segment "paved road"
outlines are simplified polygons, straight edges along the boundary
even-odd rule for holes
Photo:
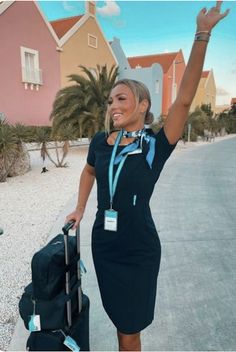
[[[175,153],[168,161],[157,186],[152,199],[153,214],[162,244],[162,258],[161,269],[158,284],[158,292],[155,319],[152,325],[143,332],[143,350],[150,351],[171,351],[236,350],[236,259],[236,138],[193,149]],[[96,197],[96,191],[94,188],[88,205],[87,212],[82,225],[82,254],[89,273],[83,278],[84,290],[89,296],[91,301],[90,325],[91,337],[91,349],[107,351],[117,350],[117,345],[115,331],[103,310],[99,295],[91,257],[90,244],[90,233],[95,211]],[[24,350],[25,335],[20,320],[9,350]],[[60,230],[64,217],[74,206],[75,199],[69,202],[52,230],[52,236]]]
[[[155,322],[148,332],[152,338],[145,341],[144,348],[156,350],[236,350],[236,213],[236,138],[234,138],[175,155],[168,162],[161,176],[160,182],[155,192],[152,203],[154,214],[162,244],[163,253],[159,284],[159,297],[157,301],[156,316]]]

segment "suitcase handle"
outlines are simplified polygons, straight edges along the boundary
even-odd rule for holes
[[[71,220],[73,221],[71,221],[67,223],[66,223],[62,229],[62,230],[64,234],[64,235],[68,235],[69,231],[73,226],[75,222],[76,221]]]
[[[67,266],[71,263],[70,262],[68,247],[68,241],[69,231],[73,226],[75,222],[76,221],[71,221],[67,223],[66,223],[62,229],[63,233],[64,233],[65,251],[65,263]],[[71,304],[71,300],[69,300],[66,305],[67,309],[67,316],[68,326],[71,327],[72,323]],[[82,309],[82,295],[81,284],[78,288],[78,313],[80,313]],[[79,225],[76,229],[77,254],[81,253],[80,252],[80,236]],[[66,294],[70,295],[70,272],[66,272]],[[77,267],[77,278],[79,282],[81,280],[80,267],[80,263],[78,260]]]

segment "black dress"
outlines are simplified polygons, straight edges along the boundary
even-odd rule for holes
[[[150,132],[156,140],[155,147],[155,156],[151,170],[146,160],[149,145],[143,146],[143,153],[139,154],[129,155],[126,160],[119,177],[117,188],[114,198],[113,207],[118,213],[118,232],[104,230],[104,211],[108,209],[110,203],[108,173],[109,164],[113,147],[107,143],[107,138],[105,132],[98,132],[91,141],[87,160],[88,164],[95,168],[97,187],[98,208],[92,234],[92,250],[94,263],[104,309],[120,333],[131,334],[139,332],[152,322],[154,314],[157,280],[159,269],[161,253],[160,241],[151,214],[149,203],[155,184],[166,161],[176,145],[170,145],[162,128],[156,135]],[[118,153],[125,146],[118,146]]]

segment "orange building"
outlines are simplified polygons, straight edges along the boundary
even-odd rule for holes
[[[170,107],[174,101],[176,97],[184,72],[186,66],[183,55],[182,50],[179,50],[179,52],[143,56],[129,57],[128,61],[131,67],[131,68],[150,67],[155,63],[157,63],[161,65],[163,72],[163,83],[162,106],[162,115],[166,116],[168,113]]]

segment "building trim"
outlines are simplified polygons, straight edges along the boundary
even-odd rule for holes
[[[106,39],[100,26],[96,18],[94,18],[95,21],[97,25],[101,35],[102,35],[102,37],[106,43],[109,50],[117,66],[119,65],[118,61],[114,53],[113,52],[108,40]]]
[[[0,6],[0,15],[10,7],[15,1],[3,1],[2,5],[1,3]]]
[[[84,14],[82,18],[78,20],[72,28],[60,39],[59,40],[59,47],[61,47],[76,33],[79,28],[83,26],[83,24],[85,24],[90,17],[88,14]]]
[[[53,38],[55,41],[58,47],[59,45],[59,40],[53,28],[50,23],[47,19],[44,14],[41,10],[39,6],[36,1],[33,1],[33,2],[40,14],[43,20],[47,27],[48,27],[49,31],[53,37]]]

